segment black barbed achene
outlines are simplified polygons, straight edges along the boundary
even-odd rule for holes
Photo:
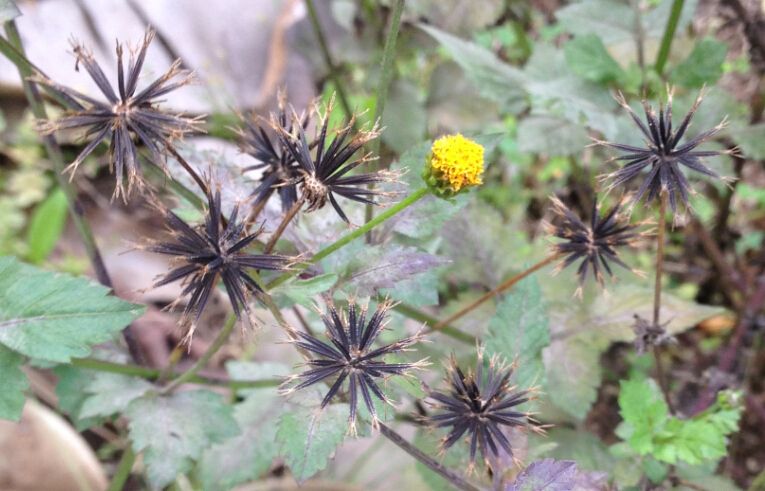
[[[242,310],[252,317],[248,301],[248,295],[265,294],[263,288],[250,275],[248,270],[265,270],[284,271],[298,259],[289,256],[270,254],[252,254],[245,252],[260,234],[261,229],[251,233],[247,231],[245,222],[239,218],[239,203],[235,204],[227,220],[222,215],[220,186],[209,181],[204,222],[197,226],[191,226],[163,205],[157,205],[163,215],[170,238],[164,241],[154,241],[143,247],[148,251],[172,257],[177,266],[156,280],[154,288],[177,281],[182,281],[183,289],[180,297],[176,303],[186,298],[186,303],[180,323],[188,328],[186,342],[190,341],[195,325],[205,308],[218,280],[222,281],[235,314],[241,320]]]
[[[278,135],[283,132],[293,133],[293,124],[297,124],[305,131],[310,121],[310,112],[302,113],[297,119],[297,123],[287,109],[286,96],[282,91],[278,96],[278,111],[271,114],[270,121],[258,116],[252,115],[242,118],[245,127],[239,130],[239,146],[242,151],[257,159],[259,163],[245,167],[243,171],[263,170],[259,185],[253,190],[252,195],[255,199],[254,203],[258,204],[266,200],[276,191],[279,195],[283,212],[290,209],[298,199],[298,183],[302,176],[300,168],[291,152]],[[273,125],[277,125],[279,129],[274,132]]]
[[[696,150],[698,146],[714,137],[725,127],[725,120],[711,129],[701,132],[681,144],[693,117],[703,99],[703,92],[699,93],[692,106],[677,128],[673,128],[672,117],[672,100],[673,92],[670,88],[666,105],[660,103],[658,116],[651,105],[644,101],[645,124],[632,109],[620,93],[617,97],[617,101],[628,113],[645,138],[646,147],[641,147],[605,141],[595,140],[598,144],[618,150],[624,154],[611,160],[627,161],[619,170],[600,177],[609,182],[608,189],[624,185],[641,174],[644,169],[649,170],[631,200],[633,205],[645,197],[647,202],[659,199],[663,189],[667,192],[671,208],[676,214],[678,199],[687,210],[689,203],[689,195],[694,192],[683,172],[681,165],[696,172],[714,178],[723,179],[719,174],[702,163],[702,159],[732,152]]]
[[[469,440],[471,467],[474,463],[479,452],[487,462],[490,455],[498,456],[501,449],[513,458],[513,451],[510,441],[502,429],[511,428],[526,428],[541,432],[529,412],[517,410],[517,406],[525,403],[534,398],[535,388],[519,390],[509,382],[514,370],[514,366],[505,364],[496,356],[492,356],[485,367],[483,348],[479,348],[476,368],[466,373],[460,368],[454,355],[450,356],[445,381],[446,387],[444,391],[431,390],[428,395],[428,403],[435,409],[434,413],[426,417],[426,423],[437,428],[448,428],[448,434],[442,439],[441,446],[445,450],[451,447],[464,437]]]
[[[335,198],[335,194],[360,203],[376,205],[380,203],[377,198],[392,195],[378,188],[370,188],[369,185],[395,181],[398,176],[395,172],[384,170],[368,173],[347,175],[359,166],[375,159],[370,153],[358,154],[366,143],[380,136],[380,129],[376,123],[370,130],[354,130],[355,117],[343,127],[335,131],[333,138],[329,128],[330,116],[333,109],[334,95],[323,113],[316,109],[319,126],[318,134],[315,142],[309,143],[305,129],[299,124],[293,122],[299,120],[293,109],[292,133],[288,131],[272,118],[272,125],[277,131],[284,146],[288,148],[301,169],[300,190],[306,202],[306,211],[311,212],[324,207],[328,200],[341,219],[348,223],[349,220]]]
[[[191,118],[157,108],[159,98],[191,82],[192,73],[181,68],[181,61],[177,59],[163,75],[137,93],[138,81],[145,59],[147,50],[155,35],[155,31],[148,28],[138,51],[130,50],[130,59],[126,68],[123,63],[123,45],[117,42],[117,93],[115,91],[91,52],[81,44],[73,42],[73,49],[76,59],[75,70],[82,64],[107,101],[100,101],[71,88],[59,84],[39,74],[30,79],[52,93],[69,106],[70,111],[56,121],[41,121],[37,127],[43,134],[72,129],[83,130],[90,141],[66,169],[73,174],[78,167],[102,142],[109,140],[109,164],[116,177],[115,197],[122,195],[125,200],[133,185],[142,183],[138,153],[134,139],[138,140],[149,149],[156,164],[164,163],[164,150],[186,134],[201,131],[200,118]],[[127,178],[127,191],[123,184],[123,178]]]
[[[625,246],[631,246],[646,236],[647,232],[638,230],[644,223],[630,223],[627,217],[620,214],[622,204],[618,203],[601,216],[597,198],[593,198],[593,208],[589,226],[554,195],[551,199],[553,211],[558,218],[554,224],[545,223],[545,228],[550,235],[564,240],[552,246],[553,252],[563,258],[556,268],[558,272],[581,259],[577,272],[580,286],[576,293],[581,294],[581,288],[588,276],[590,270],[598,283],[603,287],[604,281],[603,269],[609,276],[613,276],[610,262],[633,272],[639,273],[624,262],[618,255],[618,249]]]
[[[312,335],[297,331],[293,333],[292,343],[314,356],[304,364],[310,369],[288,378],[283,385],[282,392],[287,394],[335,378],[321,403],[322,408],[326,407],[339,392],[345,381],[348,381],[348,400],[350,404],[349,424],[351,433],[355,433],[359,392],[372,418],[373,427],[377,425],[378,419],[373,396],[385,403],[391,403],[378,384],[390,376],[406,374],[410,371],[427,365],[425,360],[412,363],[388,363],[382,359],[389,355],[406,351],[421,339],[421,332],[377,348],[372,347],[375,341],[385,328],[388,321],[388,313],[394,304],[388,301],[380,302],[367,322],[367,306],[359,308],[354,300],[349,300],[347,315],[340,316],[334,304],[328,300],[327,312],[320,314],[326,328],[328,343]]]

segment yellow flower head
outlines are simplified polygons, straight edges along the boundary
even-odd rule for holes
[[[459,134],[441,137],[433,143],[430,156],[423,175],[429,186],[437,196],[448,198],[467,188],[482,184],[482,177],[484,169],[484,148],[476,142]]]

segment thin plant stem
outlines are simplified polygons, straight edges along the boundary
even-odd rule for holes
[[[246,221],[246,225],[250,225],[254,223],[257,219],[265,207],[269,198],[271,197],[272,192],[268,192],[270,193],[252,207]]]
[[[659,327],[660,323],[661,300],[662,288],[662,281],[664,261],[664,252],[666,225],[666,218],[668,195],[666,190],[662,190],[660,197],[659,218],[657,237],[657,250],[654,292],[653,315],[653,326]],[[669,408],[671,413],[675,413],[673,407],[670,397],[666,376],[660,354],[659,346],[653,345],[653,354],[655,361],[658,381],[666,402]]]
[[[89,358],[75,358],[71,360],[71,365],[79,369],[111,373],[142,378],[152,381],[158,381],[162,375],[162,371],[158,369],[154,369],[142,366],[130,364],[124,364]],[[226,386],[234,390],[252,388],[274,387],[279,385],[281,381],[277,379],[245,380],[218,379],[196,375],[189,381],[193,383],[217,386]],[[183,374],[183,372],[172,371],[171,376],[177,377]]]
[[[84,215],[83,208],[71,183],[63,174],[66,165],[62,151],[53,135],[45,135],[42,139],[48,155],[54,167],[54,173],[58,184],[66,197],[70,216],[80,236],[86,252],[98,281],[107,288],[113,289],[112,282],[91,229]],[[26,59],[23,46],[14,21],[5,22],[5,30],[8,40],[0,37],[0,43],[3,53],[10,52],[19,55],[9,58],[17,67],[28,103],[32,112],[37,119],[47,119],[47,113],[41,95],[36,86],[27,80],[33,73],[31,63],[21,63],[20,59]],[[143,359],[140,347],[133,333],[132,327],[129,323],[123,331],[123,337],[133,360],[140,363]]]
[[[459,490],[466,491],[480,491],[480,488],[472,484],[455,472],[447,468],[411,444],[400,435],[382,422],[379,425],[380,433],[400,448],[433,471],[439,474]]]
[[[662,39],[656,60],[655,67],[656,72],[660,75],[662,75],[669,56],[671,46],[684,5],[684,0],[673,0],[670,14]]]
[[[282,235],[288,225],[295,217],[305,202],[305,195],[302,195],[287,212],[276,230],[270,237],[268,242],[265,247],[264,253],[268,254],[272,252],[278,240]]]
[[[123,452],[123,453],[117,468],[108,488],[108,491],[121,491],[123,490],[132,470],[133,466],[135,462],[136,456],[129,444],[128,445]]]
[[[304,0],[309,16],[312,27],[319,43],[320,50],[331,79],[333,83],[342,107],[348,118],[351,118],[353,113],[343,86],[340,80],[336,65],[334,63],[327,41],[320,23],[316,9],[313,0]]]
[[[229,314],[222,329],[209,347],[195,363],[188,370],[164,387],[161,391],[162,394],[168,394],[187,382],[191,382],[195,375],[201,370],[206,367],[209,362],[213,357],[227,341],[237,322],[237,317],[233,314]]]
[[[172,145],[167,142],[164,142],[164,145],[167,151],[174,157],[200,188],[205,195],[209,192],[207,184],[196,171],[179,153]]]
[[[266,287],[267,290],[271,290],[287,281],[300,273],[311,265],[316,263],[358,238],[363,236],[370,230],[389,219],[429,194],[429,188],[425,187],[416,191],[400,202],[390,207],[367,223],[339,239],[335,242],[319,251],[308,260],[297,266],[292,270],[283,274],[272,281]]]
[[[195,193],[183,184],[167,174],[167,172],[159,165],[148,158],[142,155],[142,163],[147,165],[142,167],[143,171],[149,176],[159,181],[163,180],[167,181],[166,183],[174,193],[190,203],[196,209],[200,211],[204,210],[205,205],[202,199]]]
[[[469,345],[474,347],[477,341],[475,337],[452,326],[447,324],[435,328],[439,323],[438,319],[423,312],[409,305],[402,303],[398,303],[392,309],[411,319],[426,324],[429,330],[438,332]]]
[[[177,344],[169,354],[167,365],[163,368],[157,381],[159,384],[163,384],[172,378],[176,367],[182,358],[186,348],[181,344]]]
[[[381,121],[383,116],[391,83],[395,72],[394,66],[395,52],[395,48],[401,22],[401,18],[405,0],[395,0],[391,16],[390,26],[387,34],[382,56],[380,77],[377,88],[374,122]],[[374,212],[374,208],[372,204],[367,204],[365,212],[365,221],[368,222],[373,218]],[[373,142],[371,151],[373,155],[379,155],[380,147],[380,138],[376,138]],[[367,234],[367,241],[371,241],[371,236]],[[372,164],[377,168],[378,164]]]
[[[557,259],[560,254],[554,253],[525,270],[509,278],[493,289],[480,297],[470,304],[443,320],[434,325],[433,328],[437,330],[461,318],[492,298],[510,289],[520,281],[535,272],[543,268]]]

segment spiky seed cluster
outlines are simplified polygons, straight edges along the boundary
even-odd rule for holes
[[[171,256],[178,265],[159,278],[153,286],[157,287],[177,281],[182,281],[183,289],[178,302],[183,298],[187,298],[181,321],[188,329],[185,341],[190,341],[195,325],[205,308],[218,280],[222,281],[236,316],[240,319],[243,309],[251,318],[248,297],[264,292],[262,287],[248,275],[248,270],[286,270],[295,258],[279,255],[263,255],[249,254],[244,251],[257,237],[260,231],[247,233],[244,222],[239,219],[239,208],[237,203],[226,221],[222,217],[220,188],[211,182],[208,186],[207,205],[204,223],[194,228],[162,205],[158,205],[164,217],[170,240],[153,242],[144,247],[150,252]]]
[[[702,92],[698,95],[694,103],[677,128],[672,127],[672,91],[670,89],[666,106],[660,103],[658,115],[647,102],[643,101],[646,123],[642,122],[620,93],[616,100],[627,111],[646,139],[646,148],[598,140],[599,144],[618,150],[624,154],[614,160],[627,162],[622,168],[602,177],[610,182],[609,188],[621,186],[640,175],[644,169],[649,169],[632,200],[633,204],[639,201],[645,196],[647,202],[658,199],[663,191],[667,192],[671,209],[676,213],[678,199],[687,210],[689,195],[694,192],[683,173],[682,166],[710,177],[721,179],[719,174],[702,164],[702,158],[718,156],[723,152],[695,150],[698,146],[707,141],[724,128],[725,121],[680,144],[703,97]]]
[[[160,97],[191,82],[191,73],[180,68],[181,60],[176,60],[164,74],[137,93],[138,81],[148,48],[156,33],[150,29],[145,34],[140,49],[136,52],[130,49],[130,57],[127,69],[123,64],[123,46],[117,42],[117,94],[113,89],[104,73],[90,51],[80,44],[73,44],[73,50],[76,57],[76,71],[81,63],[105,97],[107,102],[100,101],[68,87],[62,86],[45,77],[39,76],[31,78],[34,82],[44,87],[69,105],[71,111],[58,120],[41,122],[39,128],[42,133],[49,134],[59,130],[74,129],[85,130],[90,141],[67,169],[73,173],[82,162],[103,141],[110,140],[109,153],[110,167],[116,176],[115,196],[127,197],[122,179],[127,178],[127,195],[134,184],[140,184],[140,169],[135,139],[140,140],[151,152],[155,162],[162,162],[163,151],[177,139],[188,133],[200,131],[200,120],[160,110],[156,105]]]
[[[553,245],[553,251],[563,257],[557,268],[558,272],[581,259],[578,272],[580,287],[576,292],[581,295],[581,287],[587,278],[590,268],[597,282],[604,285],[603,269],[612,277],[611,262],[631,271],[636,272],[619,258],[617,249],[623,246],[632,245],[646,234],[638,231],[641,223],[631,224],[620,214],[621,204],[616,205],[602,216],[595,198],[589,227],[579,217],[556,197],[551,197],[552,207],[559,220],[554,224],[546,224],[547,232],[564,241]]]
[[[506,365],[495,356],[490,359],[485,370],[483,349],[479,349],[477,362],[475,371],[463,372],[452,355],[450,359],[445,380],[447,388],[444,392],[432,391],[428,395],[430,403],[437,411],[426,419],[429,424],[438,428],[448,428],[449,432],[442,441],[442,449],[448,449],[465,436],[470,442],[470,460],[473,465],[478,451],[487,460],[490,454],[496,457],[501,449],[512,457],[513,450],[503,428],[526,427],[537,430],[529,412],[518,411],[516,407],[532,399],[534,389],[518,390],[509,382],[515,367]]]
[[[354,300],[349,300],[347,315],[340,317],[333,303],[328,303],[328,313],[322,314],[329,343],[302,332],[295,332],[294,344],[312,354],[314,358],[305,363],[311,369],[288,378],[283,387],[283,392],[288,393],[305,388],[329,379],[335,379],[321,402],[322,409],[337,395],[346,380],[348,381],[348,397],[350,405],[349,423],[351,432],[355,433],[359,392],[372,418],[372,424],[377,426],[378,418],[372,396],[386,403],[390,402],[379,386],[379,381],[393,375],[402,375],[425,364],[424,360],[416,363],[388,363],[383,360],[384,356],[405,351],[421,339],[420,333],[374,349],[374,342],[386,326],[388,312],[393,304],[387,301],[380,303],[368,321],[366,306],[359,309]]]
[[[301,179],[302,175],[300,168],[289,150],[278,136],[279,131],[292,134],[294,121],[287,109],[285,93],[280,93],[278,111],[271,115],[271,122],[254,115],[242,119],[246,128],[239,131],[239,145],[241,150],[258,160],[258,164],[246,167],[245,171],[264,169],[259,184],[252,193],[255,198],[255,204],[264,202],[276,191],[279,195],[283,211],[289,210],[298,199],[297,188],[297,182]],[[309,122],[309,113],[298,117],[298,124],[305,130]],[[277,135],[272,134],[271,124],[278,126]]]
[[[333,105],[333,97],[322,114],[317,108],[316,112],[319,123],[319,132],[314,144],[309,144],[303,125],[293,123],[291,133],[272,119],[272,124],[279,134],[283,145],[288,148],[292,156],[299,166],[302,176],[300,183],[302,197],[306,202],[306,211],[310,212],[322,208],[329,201],[337,213],[346,222],[350,222],[336,200],[335,195],[366,204],[379,204],[377,198],[390,194],[377,189],[369,189],[367,185],[396,181],[396,173],[382,171],[353,175],[347,175],[357,167],[374,159],[370,153],[358,155],[364,145],[380,135],[380,130],[376,124],[369,130],[354,131],[354,118],[345,126],[335,131],[333,137],[328,127]],[[298,119],[293,110],[293,121]]]
[[[453,196],[467,188],[482,184],[482,177],[484,169],[484,148],[480,144],[461,135],[461,134],[441,137],[434,142],[423,173],[423,178],[434,193],[438,196],[448,198]]]

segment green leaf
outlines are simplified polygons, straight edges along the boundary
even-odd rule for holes
[[[653,435],[661,430],[668,423],[668,408],[660,390],[652,380],[637,378],[621,382],[618,401],[621,415],[624,421],[629,428],[623,431],[619,436],[626,439],[633,449],[642,455],[649,453],[654,449]]]
[[[39,264],[47,258],[55,246],[63,230],[67,216],[67,197],[60,188],[56,188],[50,196],[37,206],[32,216],[27,233],[27,241],[28,247],[27,260],[34,264]]]
[[[80,418],[106,417],[123,412],[130,403],[143,395],[154,387],[150,382],[139,378],[116,374],[99,372],[92,375],[92,379],[85,388],[87,396],[82,403],[79,413]]]
[[[74,426],[78,431],[82,431],[92,427],[102,422],[105,418],[101,417],[85,418],[81,417],[80,413],[84,402],[88,397],[86,389],[93,380],[94,371],[86,370],[69,365],[60,365],[55,368],[54,372],[58,379],[55,390],[58,401],[58,408],[64,413],[68,415]]]
[[[555,12],[555,16],[563,27],[569,32],[577,36],[596,35],[600,37],[604,43],[608,45],[631,40],[635,29],[634,11],[627,3],[615,2],[607,0],[589,0],[570,4]]]
[[[298,482],[302,482],[324,469],[335,450],[342,442],[348,430],[348,422],[349,406],[345,404],[333,404],[320,411],[309,408],[302,408],[282,414],[278,424],[276,439],[286,463],[289,467]]]
[[[736,124],[735,128],[731,128],[730,134],[734,141],[740,148],[743,155],[748,158],[759,160],[765,160],[765,122],[753,125]]]
[[[521,120],[518,126],[518,147],[520,151],[550,156],[565,156],[579,154],[589,141],[585,127],[557,117],[547,116],[536,116],[532,115]],[[550,135],[556,135],[552,139]]]
[[[425,109],[423,100],[415,83],[402,78],[395,81],[391,86],[382,119],[382,126],[386,128],[382,135],[382,139],[385,145],[400,154],[422,141],[426,132],[428,113]]]
[[[515,373],[515,383],[524,388],[543,383],[544,373],[541,352],[550,342],[547,314],[539,285],[535,278],[529,277],[518,283],[502,300],[494,317],[490,321],[485,341],[486,348],[489,353],[497,354],[508,360],[518,360],[519,365]]]
[[[612,138],[617,130],[616,118],[612,111],[616,103],[609,93],[601,86],[579,77],[571,70],[566,62],[563,50],[547,44],[537,44],[531,57],[524,68],[527,81],[526,87],[532,96],[532,114],[562,117],[574,124],[585,125],[602,133],[608,138]]]
[[[618,63],[610,55],[600,37],[594,34],[589,34],[576,37],[564,45],[564,52],[566,61],[571,70],[576,74],[588,80],[599,83],[606,83],[621,80],[626,75]]]
[[[477,44],[464,40],[431,26],[420,24],[419,27],[430,35],[443,46],[456,63],[464,70],[466,75],[476,86],[484,97],[500,104],[507,111],[513,113],[520,113],[526,106],[526,93],[523,87],[524,81],[522,72],[504,63],[491,52]]]
[[[143,307],[131,304],[109,295],[107,289],[86,279],[47,272],[19,262],[15,258],[3,257],[0,261],[0,344],[28,357],[55,362],[67,362],[73,357],[85,356],[91,351],[91,346],[109,340],[143,312]]]
[[[26,376],[20,367],[23,360],[22,356],[0,345],[0,374],[2,374],[2,384],[0,384],[0,419],[19,420],[25,402],[24,392],[28,387],[28,381]]]
[[[578,420],[583,420],[597,396],[597,390],[601,383],[600,355],[614,342],[634,342],[633,322],[635,313],[647,319],[652,316],[653,289],[644,284],[628,283],[638,279],[624,274],[618,283],[609,287],[608,295],[603,295],[596,287],[586,291],[583,301],[572,301],[571,283],[567,281],[543,282],[544,292],[550,306],[552,341],[543,353],[547,377],[547,394],[553,404]],[[668,291],[662,295],[662,318],[669,321],[668,330],[672,335],[681,332],[707,318],[723,313],[724,309],[702,305],[682,299]],[[568,271],[562,271],[561,276],[574,274]]]
[[[10,21],[21,15],[21,13],[13,0],[0,0],[0,23],[2,23]]]
[[[135,452],[143,452],[149,482],[153,487],[161,488],[173,482],[178,475],[190,471],[194,460],[198,459],[204,450],[213,444],[221,442],[240,433],[237,424],[233,417],[231,406],[226,404],[222,396],[208,391],[201,390],[183,392],[165,396],[150,394],[135,400],[128,406],[125,415],[130,419],[129,434]]]
[[[247,394],[246,399],[234,407],[234,417],[242,430],[241,434],[205,450],[198,466],[203,489],[230,489],[239,484],[259,478],[267,471],[278,454],[279,449],[275,442],[278,418],[284,408],[284,399],[279,396],[276,387],[249,389],[240,392]],[[272,378],[289,374],[289,368],[281,364],[265,363],[229,362],[226,367],[233,380]]]
[[[737,430],[741,409],[737,396],[723,392],[714,406],[690,419],[683,420],[669,415],[667,406],[659,389],[653,381],[639,378],[634,378],[628,381],[622,381],[619,399],[620,413],[624,421],[617,429],[616,433],[639,455],[650,455],[660,461],[672,464],[683,462],[694,465],[716,460],[726,455],[727,435]]]
[[[727,45],[721,42],[711,38],[704,38],[697,43],[688,57],[673,69],[669,77],[673,83],[690,88],[700,88],[707,84],[713,84],[719,79],[723,72],[722,68],[727,52]]]
[[[338,275],[331,273],[316,276],[306,280],[293,280],[278,287],[270,292],[279,308],[285,308],[297,304],[307,307],[314,306],[316,296],[328,290],[334,286],[338,279]]]

